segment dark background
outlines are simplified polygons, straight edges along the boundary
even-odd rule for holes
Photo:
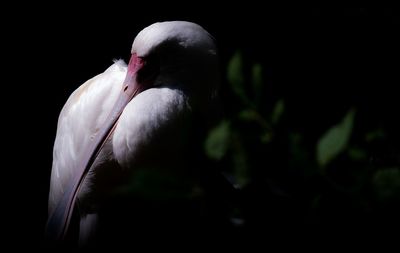
[[[5,157],[16,162],[7,165],[14,179],[5,179],[6,214],[3,219],[11,227],[4,230],[14,239],[34,245],[41,245],[47,211],[47,198],[53,146],[58,114],[70,93],[89,78],[103,71],[117,58],[128,59],[132,41],[140,30],[153,22],[165,20],[188,20],[200,24],[216,38],[221,58],[221,70],[224,80],[221,90],[224,118],[230,120],[233,131],[238,132],[247,153],[248,183],[239,193],[236,202],[240,215],[249,225],[235,230],[235,237],[245,237],[260,229],[258,236],[265,234],[265,242],[273,234],[278,238],[305,238],[305,243],[313,243],[315,237],[304,237],[305,233],[315,235],[327,234],[326,238],[339,241],[345,238],[349,240],[358,235],[366,239],[385,235],[389,242],[398,235],[399,219],[399,182],[400,156],[398,128],[399,106],[399,45],[400,13],[398,9],[354,8],[337,9],[319,8],[290,9],[284,8],[245,8],[238,10],[202,11],[194,5],[191,11],[143,6],[131,6],[118,10],[96,11],[84,8],[61,6],[48,11],[27,11],[21,24],[9,29],[11,34],[6,40],[18,48],[13,77],[17,80],[9,87],[23,99],[23,106],[10,115],[12,131],[17,131],[17,137],[10,144],[11,154]],[[243,58],[246,94],[251,98],[249,84],[251,67],[255,62],[262,65],[263,87],[260,91],[262,101],[257,111],[267,119],[272,112],[274,105],[282,98],[285,102],[285,110],[280,123],[274,127],[274,140],[266,144],[260,143],[259,126],[238,120],[237,115],[246,106],[240,101],[225,77],[228,62],[239,49]],[[316,143],[328,129],[340,122],[350,108],[356,108],[355,122],[349,146],[360,148],[365,156],[361,160],[353,161],[346,155],[340,155],[321,173],[314,158]],[[300,155],[293,159],[290,136],[294,133],[301,137]],[[235,174],[229,161],[236,154],[227,152],[226,156],[217,162],[223,170]],[[395,180],[381,182],[375,172],[393,168]],[[378,129],[383,135],[372,142],[365,141],[365,135]],[[388,190],[390,195],[381,195]]]

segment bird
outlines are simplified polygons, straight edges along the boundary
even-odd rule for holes
[[[48,218],[46,226],[46,236],[51,241],[62,241],[67,239],[75,223],[78,228],[78,243],[83,245],[93,241],[105,216],[101,211],[110,209],[107,204],[115,192],[132,184],[132,180],[140,170],[146,171],[156,167],[164,175],[177,173],[190,174],[188,167],[196,167],[190,159],[199,155],[190,156],[189,146],[193,146],[192,140],[197,138],[196,133],[202,132],[208,125],[207,121],[215,114],[215,103],[220,82],[219,59],[214,37],[200,25],[187,21],[165,21],[152,24],[140,31],[133,41],[129,63],[119,59],[103,72],[90,79],[77,88],[69,97],[59,115],[53,150],[53,156],[48,203]],[[135,206],[134,202],[125,206]]]

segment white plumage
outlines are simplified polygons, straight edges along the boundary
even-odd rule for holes
[[[93,144],[115,108],[119,106],[117,101],[125,86],[132,82],[140,86],[140,93],[125,106],[115,128],[94,161],[77,194],[80,218],[80,240],[83,244],[93,235],[99,218],[97,213],[102,202],[112,190],[121,185],[128,174],[138,168],[159,166],[166,170],[186,167],[185,160],[182,156],[188,139],[186,128],[192,123],[188,122],[194,110],[206,114],[210,108],[210,103],[219,81],[218,76],[216,49],[212,38],[203,28],[190,22],[174,21],[153,24],[140,32],[135,39],[132,48],[132,57],[129,67],[122,61],[117,61],[104,72],[89,80],[72,93],[60,114],[54,147],[48,210],[50,215],[55,212],[67,189],[76,176],[83,159],[87,159],[87,152]]]
[[[116,101],[123,84],[127,69],[126,64],[122,61],[118,61],[108,68],[104,73],[100,74],[86,82],[75,91],[71,95],[61,112],[58,120],[57,133],[54,145],[52,170],[50,187],[49,202],[49,213],[52,213],[59,200],[64,192],[67,185],[75,171],[78,161],[82,158],[83,152],[94,138],[99,128],[101,128]]]

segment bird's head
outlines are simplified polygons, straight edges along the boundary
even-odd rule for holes
[[[152,24],[141,31],[136,37],[132,46],[131,55],[124,87],[129,91],[129,87],[133,87],[138,93],[149,88],[164,86],[176,86],[203,100],[213,95],[219,83],[218,65],[217,52],[213,37],[204,29],[200,26],[191,22],[179,21],[171,21]]]

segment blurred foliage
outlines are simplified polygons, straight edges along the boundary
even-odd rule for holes
[[[399,210],[400,194],[400,173],[397,149],[384,150],[391,155],[383,162],[378,158],[383,152],[377,152],[387,139],[385,127],[366,126],[363,118],[358,116],[360,111],[356,104],[350,105],[336,122],[332,121],[332,126],[316,125],[313,130],[316,137],[311,137],[307,128],[292,127],[291,122],[300,118],[301,111],[290,103],[290,97],[283,94],[266,94],[266,88],[269,84],[264,76],[265,70],[259,63],[247,62],[241,51],[236,51],[227,64],[226,89],[223,104],[227,106],[224,117],[209,133],[204,146],[206,155],[218,163],[218,168],[226,174],[231,175],[240,195],[233,212],[244,220],[240,223],[245,226],[262,226],[267,224],[278,227],[290,224],[324,225],[329,224],[343,225],[358,224],[379,224],[383,219],[381,213],[388,210],[382,208],[388,205],[395,210]]]
[[[400,196],[400,170],[397,168],[388,168],[390,169],[385,169],[377,171],[374,175],[373,178],[373,183],[375,191],[379,200],[381,201],[385,201],[397,198]]]
[[[383,224],[400,224],[398,213],[400,209],[400,160],[398,144],[392,141],[388,125],[381,122],[372,123],[367,110],[359,107],[357,103],[342,106],[340,101],[332,106],[339,111],[331,115],[322,109],[312,116],[307,115],[308,107],[294,102],[289,90],[277,91],[271,88],[271,82],[268,68],[256,62],[249,62],[244,53],[238,51],[228,60],[225,82],[221,91],[221,97],[224,113],[220,120],[203,136],[196,136],[202,143],[203,156],[195,154],[196,167],[212,175],[216,169],[220,176],[201,175],[202,179],[198,181],[190,175],[147,169],[136,171],[128,187],[119,189],[122,193],[145,199],[158,209],[172,206],[171,211],[166,213],[167,218],[172,212],[177,217],[190,216],[191,221],[200,219],[201,225],[208,224],[214,228],[218,222],[220,228],[226,226],[227,219],[229,231],[237,227],[241,231],[258,231],[259,228],[286,233],[296,227],[311,226],[362,227]],[[162,202],[167,206],[157,207],[156,202]],[[307,97],[302,97],[298,101],[306,103]],[[189,215],[193,210],[196,214],[195,218]],[[171,220],[172,224],[177,225],[177,220]],[[319,103],[312,106],[319,107]]]
[[[354,117],[355,113],[354,110],[350,110],[343,119],[341,123],[334,126],[330,129],[322,136],[317,145],[317,160],[320,166],[323,167],[325,166],[347,147],[351,134],[353,127]]]
[[[117,188],[113,193],[116,196],[132,196],[141,197],[145,199],[155,201],[175,200],[179,199],[185,201],[202,194],[201,192],[194,182],[185,177],[180,173],[169,170],[170,171],[165,171],[154,168],[149,168],[145,168],[137,169],[130,177],[129,184],[125,184]]]
[[[228,121],[223,121],[213,129],[210,132],[208,137],[205,142],[205,147],[206,153],[211,159],[220,160],[226,153],[229,145],[230,129],[230,125]]]
[[[233,91],[241,100],[246,101],[247,101],[247,98],[245,94],[244,85],[244,80],[242,70],[243,72],[242,60],[242,56],[240,52],[236,52],[236,53],[232,58],[228,64],[227,79],[228,79],[230,84]]]
[[[259,64],[254,64],[252,68],[252,78],[253,92],[254,100],[257,105],[259,105],[261,101],[261,94],[263,82],[262,77],[262,66]]]

